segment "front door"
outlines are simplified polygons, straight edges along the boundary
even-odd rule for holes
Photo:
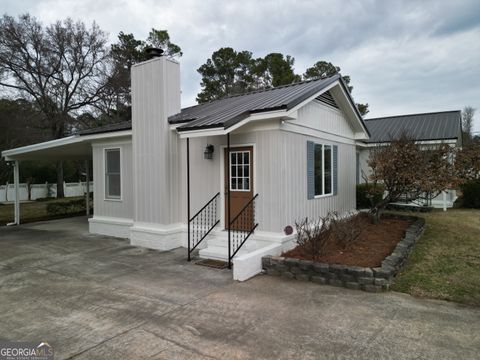
[[[230,218],[232,222],[239,213],[252,198],[254,193],[253,190],[253,146],[247,146],[241,147],[230,148],[230,153],[228,157],[227,152],[226,148],[224,155],[225,162],[225,189],[228,190],[228,183],[230,184],[230,201],[231,203]],[[232,229],[249,231],[253,227],[254,217],[254,209],[252,203],[245,210],[231,226]],[[228,223],[228,192],[225,190],[225,228],[229,228]],[[230,170],[227,171],[229,157],[230,159]],[[230,177],[230,182],[228,182],[228,176]]]

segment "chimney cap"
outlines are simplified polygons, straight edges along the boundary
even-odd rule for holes
[[[145,49],[146,52],[150,59],[151,58],[160,57],[163,55],[164,51],[163,49],[159,48],[151,47],[149,47]]]

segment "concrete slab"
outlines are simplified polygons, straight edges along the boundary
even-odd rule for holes
[[[210,269],[187,262],[185,248],[164,252],[132,247],[127,241],[89,234],[86,218],[73,218],[64,220],[24,225],[14,228],[0,228],[0,340],[47,341],[55,347],[55,359],[127,359],[131,358],[170,359],[325,359],[333,358],[381,359],[476,359],[480,350],[480,310],[451,303],[416,299],[399,293],[374,294],[265,276],[258,276],[244,283],[234,282],[230,271]]]

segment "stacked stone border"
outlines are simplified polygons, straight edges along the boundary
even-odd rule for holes
[[[383,260],[381,266],[373,268],[367,267],[349,266],[337,264],[330,264],[269,255],[262,258],[262,266],[267,275],[271,275],[282,276],[287,278],[313,282],[352,289],[362,290],[370,292],[376,292],[387,291],[392,283],[393,279],[404,265],[416,242],[420,238],[424,231],[425,227],[425,219],[413,216],[384,214],[383,217],[396,218],[413,222],[408,228],[403,239],[398,242],[393,252]]]

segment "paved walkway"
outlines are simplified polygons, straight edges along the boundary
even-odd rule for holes
[[[185,249],[163,252],[132,247],[124,240],[88,234],[85,217],[32,224],[13,228],[0,228],[0,340],[47,341],[55,347],[55,359],[334,359],[478,359],[480,352],[480,310],[440,301],[418,300],[398,293],[374,294],[264,276],[259,276],[244,283],[233,282],[229,270],[215,270],[185,262]]]

